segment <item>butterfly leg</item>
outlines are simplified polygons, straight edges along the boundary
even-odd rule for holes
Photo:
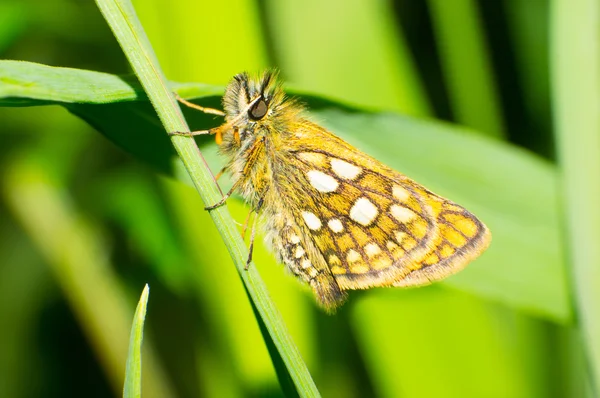
[[[242,239],[245,239],[245,233],[246,233],[250,218],[254,211],[255,210],[250,210],[247,216],[243,225],[241,235],[242,235]]]
[[[211,130],[202,130],[187,132],[181,132],[177,131],[175,132],[169,132],[168,135],[173,136],[184,136],[191,137],[199,135],[205,135],[216,134],[215,130],[209,129]]]
[[[209,211],[219,207],[223,205],[227,200],[238,188],[241,184],[241,179],[237,181],[236,181],[230,189],[223,197],[220,201],[213,205],[205,207],[205,210]],[[219,174],[219,177],[226,168],[226,166]]]
[[[169,135],[181,135],[191,137],[189,136],[207,135],[214,134],[217,144],[221,144],[222,140],[223,130],[219,128],[214,128],[207,130],[201,130],[189,132],[170,132]],[[204,107],[193,103],[182,98],[176,93],[173,93],[176,99],[181,103],[189,107],[194,109],[199,110],[205,113],[212,114],[220,116],[225,116],[224,112],[216,109]]]
[[[181,103],[193,109],[199,110],[205,113],[217,115],[221,116],[225,116],[225,112],[212,108],[203,107],[186,100],[181,97],[176,93],[174,93],[175,98]]]
[[[181,136],[192,137],[202,135],[215,135],[215,140],[218,146],[222,143],[223,131],[223,126],[222,126],[211,129],[205,130],[200,130],[188,132],[182,132],[178,131],[174,132],[169,132],[168,135],[171,136]]]
[[[219,171],[215,177],[215,180],[218,181],[223,174],[227,171],[228,167],[226,166],[224,167]]]
[[[263,201],[264,200],[260,199],[255,209],[250,212],[250,215],[253,211],[255,214],[255,216],[252,224],[252,228],[249,247],[249,253],[245,268],[243,269],[248,270],[249,267],[252,260],[254,245],[255,236],[256,230],[256,225],[258,218],[258,211],[259,213],[261,206],[262,208]]]
[[[234,184],[234,185],[223,197],[220,201],[213,205],[205,207],[205,210],[210,211],[222,206],[233,193],[237,188],[237,184]]]

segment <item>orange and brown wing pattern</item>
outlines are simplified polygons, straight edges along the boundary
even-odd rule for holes
[[[434,248],[423,260],[419,262],[418,267],[401,279],[395,282],[394,286],[404,287],[425,285],[440,280],[461,270],[471,261],[485,251],[491,240],[491,235],[488,228],[472,214],[462,207],[436,195],[428,192],[428,199],[436,216],[439,232],[434,244]]]
[[[339,286],[342,290],[367,288],[375,286],[389,286],[413,271],[432,249],[439,233],[433,211],[416,187],[402,180],[403,176],[393,179],[373,169],[373,163],[364,164],[344,159],[321,150],[296,153],[295,167],[301,183],[294,185],[298,191],[295,195],[303,195],[303,205],[297,209],[296,223],[306,226],[305,230],[315,244]]]

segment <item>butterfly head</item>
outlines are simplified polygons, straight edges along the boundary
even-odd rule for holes
[[[259,124],[269,119],[277,109],[284,101],[284,95],[277,78],[277,72],[272,70],[264,72],[260,78],[252,78],[246,73],[241,73],[235,76],[227,87],[224,97],[224,106],[227,120],[236,120],[236,125]]]
[[[241,73],[235,76],[227,87],[223,99],[226,122],[223,126],[223,139],[221,147],[222,152],[233,155],[239,152],[243,152],[252,147],[257,140],[263,141],[267,140],[279,142],[285,141],[287,137],[293,129],[294,123],[298,122],[300,115],[303,111],[303,107],[293,99],[286,98],[284,91],[278,79],[278,73],[274,70],[268,70],[258,77],[250,76],[246,73]]]

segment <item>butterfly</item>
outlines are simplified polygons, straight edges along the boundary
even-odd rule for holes
[[[245,73],[236,75],[227,87],[223,99],[224,112],[199,106],[179,98],[182,103],[205,112],[225,116],[225,123],[212,129],[187,134],[215,134],[221,153],[228,161],[222,171],[231,174],[233,186],[220,202],[206,209],[211,210],[223,204],[235,192],[240,193],[262,222],[266,241],[281,262],[299,279],[310,286],[319,305],[331,313],[344,302],[349,290],[396,286],[403,287],[424,285],[440,280],[461,270],[487,248],[491,240],[491,232],[478,218],[461,206],[432,192],[414,181],[362,152],[311,120],[299,102],[286,97],[276,72],[271,70],[254,79]],[[255,217],[250,246],[250,263],[257,217]]]

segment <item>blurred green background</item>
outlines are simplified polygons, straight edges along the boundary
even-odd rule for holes
[[[255,261],[323,397],[591,397],[594,363],[593,343],[581,341],[580,322],[599,303],[571,298],[571,272],[577,265],[569,260],[569,232],[579,226],[565,221],[556,153],[564,153],[554,131],[560,104],[552,74],[552,7],[565,2],[537,0],[476,1],[468,0],[326,1],[232,0],[227,2],[134,0],[135,8],[169,80],[225,85],[234,74],[277,66],[287,83],[299,91],[352,106],[358,114],[347,118],[328,108],[317,109],[317,118],[335,130],[353,132],[386,162],[400,156],[408,165],[404,172],[479,213],[495,235],[490,250],[460,274],[441,284],[413,290],[383,289],[352,293],[350,301],[333,317],[317,309],[309,292],[284,271],[260,243],[256,249]],[[145,282],[151,287],[145,335],[144,397],[277,397],[283,395],[247,297],[224,246],[195,191],[131,156],[60,106],[0,108],[0,237],[0,397],[120,396],[131,317]],[[0,57],[119,74],[131,73],[125,57],[94,3],[77,0],[0,0]],[[401,125],[394,117],[369,118],[371,111],[389,111],[426,121],[406,121],[417,133],[384,139],[377,132]],[[238,198],[228,201],[230,210],[241,223],[248,211]],[[489,177],[471,166],[479,161]],[[466,136],[463,147],[456,132]]]

